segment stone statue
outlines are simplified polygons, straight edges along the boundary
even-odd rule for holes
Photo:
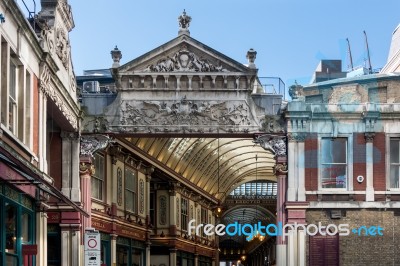
[[[178,18],[179,25],[181,29],[188,29],[190,25],[191,19],[191,17],[187,15],[186,14],[185,9],[182,14]]]
[[[289,94],[293,100],[299,100],[303,95],[303,86],[299,85],[296,81],[295,84],[289,87]]]

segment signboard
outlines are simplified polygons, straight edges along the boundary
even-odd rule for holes
[[[85,265],[86,266],[101,266],[101,242],[100,235],[99,231],[95,231],[94,229],[86,229],[85,232],[84,243]]]
[[[309,241],[309,257],[310,265],[317,266],[339,266],[339,235],[329,236],[316,235],[314,236],[310,236]]]

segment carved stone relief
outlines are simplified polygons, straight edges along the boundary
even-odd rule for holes
[[[274,115],[265,115],[264,119],[262,122],[262,130],[269,133],[284,133],[285,131],[285,122],[282,116]]]
[[[56,53],[61,61],[65,68],[68,69],[69,65],[69,43],[65,32],[62,28],[58,28],[56,31]]]
[[[180,225],[180,202],[179,198],[176,198],[176,226],[179,227]]]
[[[340,103],[347,104],[358,104],[362,102],[361,95],[358,90],[358,86],[356,85],[347,85],[349,86],[339,87],[334,87],[328,101],[329,104],[336,104]]]
[[[188,50],[185,44],[181,49],[181,50],[171,56],[173,57],[168,56],[165,58],[158,60],[157,63],[149,65],[142,72],[171,72],[178,71],[201,72],[230,72],[221,66],[222,65],[217,66],[206,59],[198,56],[194,53]]]
[[[141,179],[139,182],[139,212],[143,214],[144,212],[144,181]]]
[[[120,114],[120,121],[119,130],[122,131],[130,129],[135,126],[153,126],[190,125],[203,125],[230,126],[252,126],[249,109],[247,105],[243,102],[223,101],[204,101],[188,100],[185,96],[179,101],[172,102],[148,101],[127,101],[123,102],[119,110]]]
[[[122,171],[120,167],[118,167],[117,172],[117,204],[120,206],[122,206],[122,196],[123,192],[122,185]]]
[[[100,150],[106,148],[109,143],[112,142],[111,138],[107,136],[101,135],[91,135],[89,136],[82,136],[81,139],[81,146],[80,155],[85,156],[91,156],[98,150]]]
[[[166,225],[167,219],[167,199],[165,195],[159,197],[160,207],[160,225]]]
[[[64,117],[68,120],[74,129],[78,129],[78,122],[77,117],[72,110],[68,106],[65,102],[64,98],[58,90],[54,88],[54,87],[51,83],[51,77],[52,75],[50,70],[46,64],[41,65],[40,76],[40,88],[44,93],[44,94],[52,100],[62,113]]]
[[[262,135],[257,137],[254,141],[254,143],[258,143],[263,148],[268,151],[272,152],[275,156],[285,156],[286,154],[286,144],[284,140],[287,137],[281,136],[277,136],[271,135],[265,134],[267,135]]]

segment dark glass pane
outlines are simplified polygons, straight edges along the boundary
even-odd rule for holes
[[[393,163],[399,163],[399,140],[397,139],[392,139],[390,142],[390,162]]]
[[[395,165],[394,167],[393,164],[390,168],[390,187],[393,188],[399,188],[399,166]]]
[[[6,202],[5,205],[5,218],[6,244],[5,251],[9,253],[13,253],[14,254],[16,253],[17,225],[17,211],[16,207]],[[8,262],[8,258],[7,256],[7,260]]]
[[[347,140],[344,138],[339,138],[333,139],[329,138],[325,138],[321,140],[321,154],[322,152],[321,161],[323,163],[346,163],[347,161],[347,154],[346,156],[347,148],[346,150]]]

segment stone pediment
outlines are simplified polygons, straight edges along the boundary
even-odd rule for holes
[[[252,74],[256,73],[256,69],[249,68],[246,66],[234,60],[190,37],[186,35],[181,35],[167,43],[119,67],[118,71],[120,75],[128,74],[141,73],[145,74],[150,73],[166,73],[170,72],[175,73],[182,72],[203,73],[201,72],[210,73],[247,73]]]

